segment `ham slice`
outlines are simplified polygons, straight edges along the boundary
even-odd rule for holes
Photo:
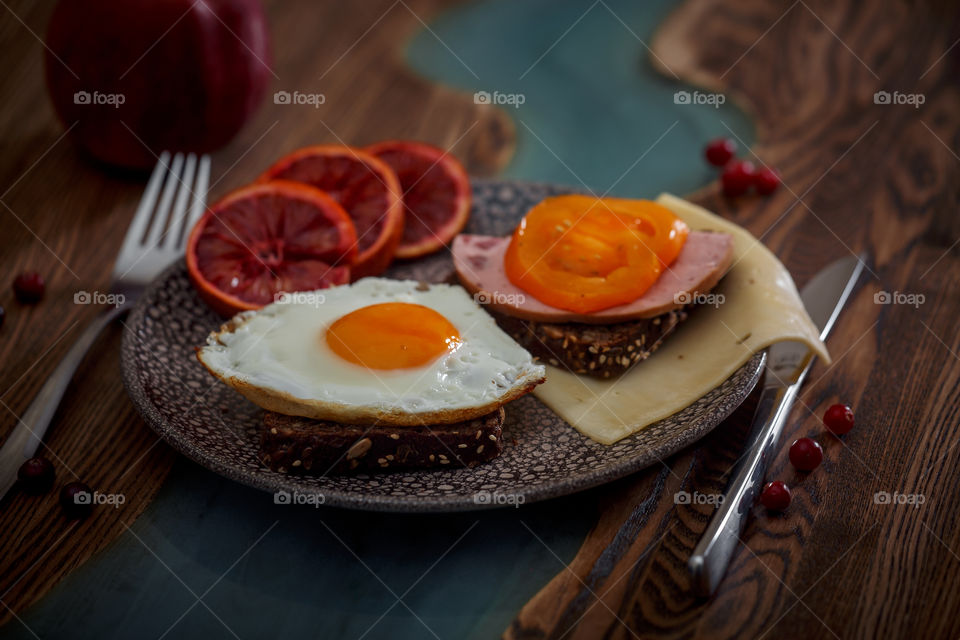
[[[696,294],[706,294],[716,285],[730,266],[733,259],[733,237],[725,233],[705,231],[692,231],[675,261],[641,297],[627,304],[613,307],[589,314],[581,314],[549,306],[511,283],[504,270],[504,254],[510,241],[510,237],[503,237],[461,234],[454,239],[452,250],[455,268],[463,286],[489,307],[504,314],[528,320],[543,322],[576,322],[594,324],[609,324],[653,317],[680,307],[695,299]]]

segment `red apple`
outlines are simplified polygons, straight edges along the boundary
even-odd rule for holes
[[[46,77],[54,107],[79,144],[93,156],[112,165],[139,168],[151,167],[162,150],[208,152],[228,143],[251,115],[265,93],[271,76],[268,28],[260,0],[61,0],[55,8],[47,32]]]

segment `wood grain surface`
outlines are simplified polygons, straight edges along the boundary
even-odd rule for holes
[[[807,637],[956,637],[960,632],[960,517],[952,507],[960,491],[957,436],[960,339],[957,334],[960,147],[960,9],[955,3],[737,0],[691,0],[674,13],[651,44],[660,62],[687,82],[728,92],[756,116],[759,159],[782,170],[786,187],[769,199],[724,200],[711,185],[693,199],[748,227],[781,257],[801,285],[821,266],[852,251],[870,251],[872,277],[859,290],[828,342],[837,362],[815,367],[784,435],[784,444],[801,435],[818,436],[827,460],[803,478],[788,465],[785,445],[769,472],[794,486],[794,503],[783,517],[756,510],[720,592],[710,601],[692,598],[684,565],[711,513],[710,505],[675,505],[676,492],[715,494],[723,489],[729,467],[739,455],[752,408],[748,404],[700,444],[612,488],[598,511],[602,514],[575,560],[523,608],[505,638]],[[53,2],[17,0],[0,7],[3,107],[0,111],[0,254],[4,275],[0,295],[7,319],[0,332],[0,437],[8,432],[95,308],[72,304],[75,291],[106,291],[112,263],[143,186],[141,177],[106,173],[84,159],[63,135],[43,88],[42,35]],[[275,40],[275,68],[284,70],[270,90],[323,88],[325,106],[292,114],[269,100],[236,140],[214,157],[214,197],[245,183],[282,152],[311,141],[365,144],[386,136],[419,138],[450,147],[475,176],[494,172],[512,153],[513,129],[509,119],[493,109],[475,106],[468,95],[432,86],[406,71],[399,57],[404,40],[445,1],[425,0],[394,4],[372,32],[366,31],[392,3],[385,0],[350,3],[276,0],[266,3]],[[38,499],[12,493],[0,503],[0,623],[8,620],[125,529],[158,490],[175,456],[139,419],[123,392],[118,369],[119,331],[113,330],[92,351],[66,397],[47,441],[61,483],[78,478],[101,490],[126,494],[126,508],[74,525],[62,518],[54,495]],[[7,283],[24,268],[41,271],[48,280],[47,298],[34,308],[15,303]],[[818,415],[836,400],[854,405],[859,426],[842,440],[823,437]],[[924,95],[922,107],[874,104],[877,90]],[[874,304],[875,292],[923,294],[923,305]],[[921,494],[924,505],[875,504],[875,492]]]
[[[7,312],[0,336],[0,438],[9,434],[41,385],[97,309],[72,302],[77,291],[107,291],[113,262],[144,186],[143,178],[110,172],[92,164],[71,144],[48,102],[44,85],[42,37],[53,3],[20,0],[0,8],[0,67],[6,70],[0,79],[4,104],[0,112],[0,257],[3,277],[0,287],[0,303]],[[473,104],[472,95],[434,86],[406,71],[402,58],[404,42],[444,3],[440,1],[338,3],[307,0],[276,0],[266,3],[272,33],[286,35],[274,40],[274,90],[322,91],[327,101],[318,109],[274,105],[270,97],[237,139],[213,157],[212,199],[251,180],[283,153],[310,143],[366,144],[386,137],[417,138],[451,149],[475,176],[493,173],[512,155],[513,123],[497,109]],[[37,499],[13,491],[0,504],[0,625],[44,594],[65,575],[121,533],[145,508],[167,475],[175,455],[139,418],[124,392],[118,365],[120,335],[119,324],[92,350],[67,393],[47,439],[44,455],[55,462],[59,485],[80,479],[99,491],[125,494],[123,509],[100,511],[98,517],[72,524],[61,515],[55,492]],[[47,280],[46,300],[35,306],[23,306],[14,301],[9,283],[22,270],[38,270]]]
[[[865,250],[871,254],[870,277],[853,298],[828,342],[835,361],[830,367],[817,363],[785,430],[781,450],[767,474],[793,486],[793,504],[783,516],[756,508],[719,592],[711,600],[693,598],[685,565],[711,514],[711,505],[675,505],[676,491],[714,495],[721,491],[741,450],[751,411],[747,405],[698,446],[643,472],[608,497],[601,516],[574,561],[529,602],[506,631],[504,638],[602,638],[689,637],[854,638],[957,637],[960,629],[960,516],[954,506],[960,494],[958,433],[960,354],[958,285],[960,96],[958,89],[960,7],[956,3],[693,0],[677,9],[651,42],[657,65],[693,84],[732,95],[754,114],[758,128],[757,159],[780,169],[786,185],[770,198],[724,199],[713,184],[692,199],[751,229],[784,261],[800,285],[831,260]],[[811,474],[797,474],[787,460],[787,445],[799,436],[816,437],[824,446],[825,462]],[[841,440],[824,434],[819,418],[828,405],[840,401],[854,406],[858,426]],[[923,95],[923,105],[875,104],[876,91]],[[923,304],[875,304],[879,292],[923,295]],[[923,504],[877,504],[875,493],[922,495]]]

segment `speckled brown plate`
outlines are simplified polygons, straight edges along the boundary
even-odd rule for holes
[[[672,454],[703,437],[736,408],[755,386],[764,361],[758,353],[730,378],[685,409],[612,446],[600,445],[581,435],[531,395],[508,405],[504,432],[505,450],[498,459],[476,468],[326,477],[297,476],[274,472],[260,463],[257,456],[260,410],[206,372],[196,359],[193,351],[222,320],[201,302],[188,281],[184,265],[174,264],[151,285],[131,313],[123,339],[122,357],[123,377],[130,396],[150,426],[168,443],[196,462],[231,479],[272,492],[322,494],[324,504],[359,509],[418,512],[469,510],[496,506],[518,499],[528,503],[579,491],[628,475]],[[568,187],[496,181],[474,181],[474,209],[467,232],[506,235],[529,207],[547,196],[574,191]],[[396,266],[388,276],[440,282],[449,276],[453,268],[447,252]]]

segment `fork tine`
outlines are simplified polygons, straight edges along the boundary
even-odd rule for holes
[[[187,202],[193,188],[194,173],[196,165],[196,156],[193,152],[186,156],[186,161],[180,186],[177,192],[174,206],[166,232],[158,242],[158,246],[168,246],[179,247],[181,234],[187,211]]]
[[[181,171],[184,159],[182,153],[177,153],[174,157],[163,190],[161,197],[149,229],[145,243],[148,250],[159,246],[165,232],[173,200],[177,187],[181,180]]]
[[[170,153],[164,150],[161,154],[148,182],[129,227],[121,248],[121,253],[132,250],[139,246],[151,219],[151,215],[155,207],[160,188],[169,165]]]
[[[187,217],[184,221],[184,227],[181,237],[182,242],[185,243],[190,231],[200,218],[206,209],[206,198],[209,181],[211,163],[211,159],[209,155],[205,154],[200,159],[196,182],[193,193],[194,197]]]

